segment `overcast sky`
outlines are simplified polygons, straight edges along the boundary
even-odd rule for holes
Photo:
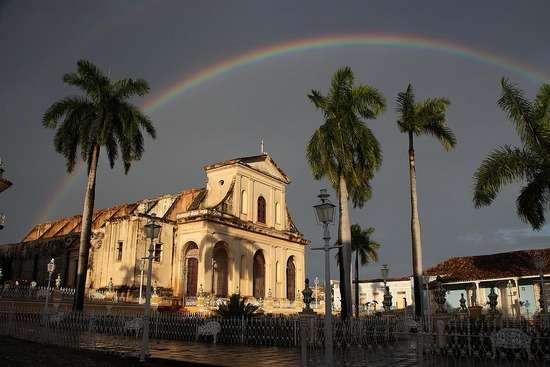
[[[397,129],[394,98],[411,81],[419,99],[428,96],[446,96],[452,103],[447,118],[459,141],[456,150],[447,153],[432,137],[416,140],[419,200],[425,269],[451,256],[462,256],[548,246],[550,228],[534,233],[515,216],[516,185],[505,190],[490,208],[474,209],[472,202],[472,175],[482,159],[497,145],[519,142],[510,124],[496,104],[501,76],[508,76],[532,97],[541,83],[511,70],[438,51],[378,45],[325,48],[278,56],[231,71],[201,84],[150,114],[159,134],[155,141],[147,140],[145,157],[125,176],[120,164],[111,171],[102,155],[96,191],[96,208],[104,207],[204,185],[203,165],[217,161],[260,153],[260,137],[264,138],[266,149],[293,180],[287,191],[287,202],[295,223],[313,244],[320,244],[321,229],[315,225],[312,209],[318,190],[328,183],[313,180],[304,157],[304,146],[315,129],[322,123],[322,117],[305,98],[311,88],[327,91],[332,73],[344,64],[352,67],[358,82],[380,88],[388,102],[388,109],[379,119],[368,122],[383,146],[384,164],[373,182],[373,198],[363,209],[351,211],[352,222],[376,228],[375,238],[383,244],[379,263],[362,269],[361,277],[379,276],[379,264],[389,263],[393,277],[411,273],[407,140]],[[81,213],[85,177],[82,171],[60,196],[54,195],[66,177],[64,159],[53,150],[53,132],[43,129],[40,118],[47,107],[56,100],[76,92],[61,83],[62,73],[74,71],[77,59],[86,58],[96,63],[113,78],[142,77],[151,83],[151,98],[178,80],[231,57],[280,42],[342,34],[391,33],[441,39],[511,59],[550,76],[550,62],[548,17],[550,4],[547,0],[523,2],[513,1],[345,1],[148,1],[4,1],[0,2],[0,156],[7,164],[7,176],[15,185],[0,196],[0,211],[7,215],[6,227],[0,232],[0,243],[18,242],[35,223]],[[307,275],[323,277],[322,254],[307,254]]]

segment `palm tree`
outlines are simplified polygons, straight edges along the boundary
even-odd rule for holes
[[[243,317],[248,318],[254,315],[259,308],[259,306],[250,303],[246,303],[244,298],[241,298],[239,294],[232,294],[229,299],[221,304],[216,311],[217,314],[225,318],[241,318]]]
[[[77,285],[73,308],[82,311],[86,280],[91,233],[92,214],[94,207],[97,166],[101,148],[105,149],[111,168],[120,154],[126,174],[132,162],[140,159],[144,150],[144,140],[141,130],[145,130],[154,139],[156,135],[152,121],[127,100],[134,96],[143,96],[149,92],[149,86],[144,79],[125,79],[112,81],[94,64],[83,59],[77,62],[77,71],[63,75],[63,82],[79,88],[84,92],[84,96],[72,96],[66,97],[51,105],[43,116],[43,126],[56,130],[54,144],[56,151],[65,157],[67,172],[73,172],[79,148],[82,159],[87,163],[87,173],[88,177],[83,209],[77,275]]]
[[[319,91],[313,90],[307,97],[324,114],[324,122],[315,132],[307,144],[306,151],[307,159],[315,179],[327,178],[338,194],[339,206],[339,223],[338,242],[343,245],[341,253],[343,260],[340,269],[340,277],[342,293],[342,317],[347,318],[351,313],[351,281],[350,277],[351,261],[351,237],[348,199],[352,200],[354,206],[362,207],[371,195],[370,181],[381,164],[382,154],[378,141],[363,120],[376,118],[385,108],[385,101],[378,89],[365,85],[354,86],[354,74],[348,66],[338,70],[333,76],[328,94],[324,96]]]
[[[499,107],[505,112],[514,125],[522,143],[522,147],[516,147],[505,145],[496,149],[484,159],[474,175],[474,183],[475,187],[473,200],[476,207],[487,206],[491,204],[503,186],[516,182],[525,183],[516,201],[517,213],[521,220],[530,224],[533,229],[540,230],[546,221],[545,210],[548,206],[550,201],[550,96],[550,84],[545,83],[540,88],[536,97],[533,101],[529,101],[518,87],[503,77],[501,81],[502,94],[498,102]]]
[[[355,301],[355,309],[356,317],[359,317],[359,261],[362,267],[372,262],[376,262],[379,260],[378,251],[381,246],[381,244],[371,239],[371,237],[374,233],[375,229],[371,227],[367,228],[367,230],[363,230],[359,224],[353,224],[351,227],[351,241],[352,251],[355,252]],[[337,256],[337,263],[340,268],[340,256]]]
[[[355,251],[355,309],[356,317],[359,317],[359,259],[362,267],[371,262],[377,262],[379,258],[378,253],[381,244],[371,239],[371,237],[374,233],[374,228],[370,227],[363,231],[359,224],[355,224],[351,226],[352,250]]]
[[[428,98],[421,102],[416,102],[412,86],[409,84],[405,92],[400,92],[396,100],[399,117],[397,124],[400,131],[408,135],[409,145],[408,153],[409,163],[410,185],[412,250],[414,285],[414,299],[416,315],[422,316],[422,301],[421,297],[422,281],[422,255],[421,230],[417,202],[416,173],[416,161],[414,147],[414,136],[431,135],[437,139],[447,151],[452,149],[456,144],[456,139],[451,129],[447,126],[446,117],[446,110],[450,103],[446,98]]]

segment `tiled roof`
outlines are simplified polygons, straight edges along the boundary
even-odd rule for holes
[[[35,225],[23,239],[22,242],[26,242],[45,239],[62,236],[73,233],[79,233],[81,230],[81,215],[75,215],[75,216],[64,218],[51,222]],[[104,226],[107,221],[133,214],[136,210],[142,201],[139,201],[135,203],[119,205],[104,209],[99,209],[94,211],[92,222],[92,229],[97,230]],[[177,213],[186,211],[190,204],[201,191],[198,188],[181,192],[175,195],[175,200],[169,210],[165,213],[164,218],[174,220]],[[162,197],[151,200],[154,202]]]
[[[440,276],[447,282],[461,281],[467,281],[513,277],[519,277],[537,275],[538,271],[533,264],[533,260],[535,256],[542,256],[545,264],[544,269],[545,274],[550,273],[550,248],[546,249],[538,249],[524,250],[486,255],[462,257],[453,257],[438,264],[427,270],[424,275]]]

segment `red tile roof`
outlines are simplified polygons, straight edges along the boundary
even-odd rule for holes
[[[47,239],[62,236],[73,233],[80,233],[81,229],[81,215],[75,215],[75,216],[64,218],[51,222],[39,224],[35,225],[23,239],[22,242],[26,242],[41,239]],[[118,205],[108,208],[95,210],[93,215],[92,224],[92,229],[97,230],[104,226],[107,221],[132,214],[138,206],[140,202]],[[174,220],[177,213],[186,211],[189,205],[201,190],[191,189],[179,193],[172,206],[165,215],[165,219],[169,219]]]
[[[533,264],[533,260],[534,256],[542,256],[544,260],[544,274],[550,273],[550,248],[548,249],[538,249],[524,250],[486,255],[462,257],[453,257],[438,264],[427,270],[424,275],[440,276],[446,281],[451,282],[504,278],[538,275],[538,271]]]

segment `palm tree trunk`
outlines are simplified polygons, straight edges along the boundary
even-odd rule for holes
[[[341,280],[344,279],[344,287],[342,295],[345,296],[346,301],[345,306],[345,313],[343,304],[342,308],[342,317],[352,316],[351,287],[351,278],[350,274],[351,268],[351,232],[349,212],[348,201],[348,194],[347,185],[344,176],[340,173],[339,186],[340,221],[339,235],[340,239],[340,243],[342,246],[342,269],[344,274]]]
[[[409,149],[408,153],[409,157],[410,187],[411,211],[411,225],[412,247],[413,272],[414,290],[414,295],[415,313],[417,317],[422,316],[422,277],[423,273],[422,258],[421,230],[418,210],[417,199],[416,177],[415,158],[413,136],[412,132],[409,132]]]
[[[358,249],[356,249],[355,256],[355,305],[355,309],[356,317],[359,317],[359,272],[358,274],[359,266],[359,254]]]
[[[340,302],[341,310],[340,315],[342,319],[346,319],[348,317],[346,304],[347,306],[347,300],[346,298],[344,288],[345,290],[345,278],[344,269],[342,265],[340,264],[343,264],[343,257],[342,248],[338,249],[338,258],[339,264],[338,271],[339,269],[340,289]],[[338,241],[338,245],[342,242]]]
[[[86,281],[91,234],[91,229],[95,195],[96,176],[99,153],[100,149],[99,145],[94,144],[91,154],[88,160],[88,179],[84,202],[81,227],[81,231],[78,262],[76,291],[73,306],[73,310],[83,310]]]

